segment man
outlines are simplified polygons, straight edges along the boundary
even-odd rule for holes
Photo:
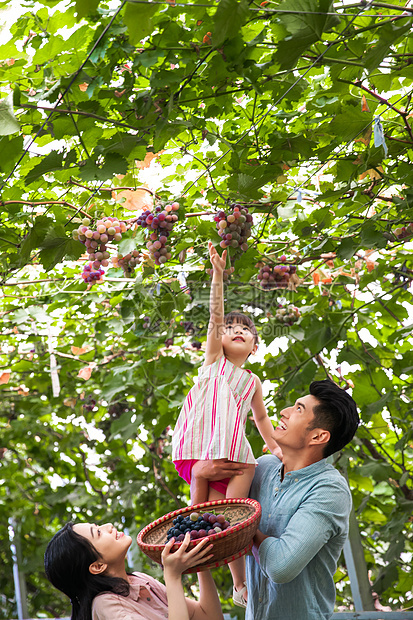
[[[247,575],[248,597],[246,620],[328,620],[333,612],[335,599],[334,575],[338,559],[348,533],[348,523],[351,506],[351,495],[346,480],[334,467],[326,462],[326,457],[342,449],[353,437],[360,421],[354,400],[331,380],[314,381],[310,386],[310,393],[282,411],[273,435],[283,453],[282,462],[274,455],[260,456],[249,496],[259,501],[262,507],[260,528],[254,540],[253,556],[247,556]],[[224,462],[200,461],[194,467],[194,475],[201,478],[216,479],[242,473],[239,464]]]

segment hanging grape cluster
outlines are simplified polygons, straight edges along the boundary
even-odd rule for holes
[[[405,226],[394,229],[394,235],[400,240],[413,235],[413,223],[410,222]]]
[[[292,304],[288,304],[286,307],[281,304],[279,304],[278,308],[275,314],[275,318],[279,321],[284,323],[288,325],[292,325],[294,323],[299,319],[301,315],[297,307]]]
[[[169,236],[179,216],[174,212],[179,210],[179,202],[174,202],[171,204],[167,204],[164,209],[160,205],[156,206],[154,212],[148,210],[144,211],[137,220],[137,224],[149,231],[149,239],[146,245],[151,257],[157,266],[166,263],[171,257],[171,247],[167,245]]]
[[[248,212],[248,208],[242,206],[238,204],[233,204],[229,206],[229,213],[225,213],[222,209],[214,216],[218,233],[222,239],[219,245],[223,248],[231,247],[239,249],[244,253],[248,248],[247,239],[250,237],[253,224],[253,216]]]
[[[115,268],[120,268],[123,270],[125,277],[132,277],[135,272],[135,267],[140,263],[141,257],[138,250],[134,250],[124,256],[120,253],[116,256],[112,258],[112,263]]]
[[[273,265],[275,266],[265,265],[261,266],[257,277],[262,288],[268,290],[276,288],[284,288],[288,287],[290,278],[296,273],[296,266],[292,265]]]
[[[119,242],[122,238],[122,233],[126,232],[127,228],[126,223],[114,217],[105,217],[97,221],[93,229],[91,222],[88,218],[83,219],[81,225],[72,232],[73,238],[85,245],[90,263],[85,265],[82,276],[85,281],[90,283],[100,279],[104,272],[103,267],[107,267],[109,264],[110,253],[107,249],[107,244],[112,241]]]
[[[106,272],[100,267],[97,269],[94,268],[92,263],[85,263],[81,276],[86,283],[93,283],[100,280],[102,275]]]

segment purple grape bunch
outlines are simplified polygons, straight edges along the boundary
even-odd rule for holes
[[[248,209],[239,204],[233,204],[229,206],[229,213],[222,210],[218,211],[214,218],[219,235],[222,239],[219,245],[223,248],[231,247],[239,249],[244,253],[248,248],[247,240],[251,235],[251,231],[253,224],[253,218]]]
[[[291,276],[296,273],[296,265],[256,265],[260,267],[259,272],[257,277],[262,288],[267,290],[277,288],[287,288]]]
[[[196,512],[192,512],[189,516],[179,515],[173,520],[173,524],[167,532],[167,541],[174,537],[176,542],[183,542],[186,532],[190,533],[191,540],[194,540],[220,533],[224,531],[230,527],[230,523],[223,514],[216,515],[211,512],[206,512],[202,513]]]
[[[171,248],[168,244],[168,238],[172,230],[174,225],[178,220],[178,216],[175,212],[179,209],[180,204],[176,201],[166,205],[164,210],[160,204],[156,206],[153,212],[149,210],[144,211],[137,220],[137,224],[142,227],[147,229],[149,233],[149,238],[146,246],[149,251],[150,256],[157,266],[161,265],[167,262],[172,257]]]
[[[81,276],[86,283],[93,283],[100,280],[105,271],[100,267],[97,269],[94,268],[92,263],[85,263]]]
[[[138,250],[134,250],[126,255],[119,254],[112,258],[112,263],[115,268],[120,268],[123,270],[125,277],[133,277],[135,273],[135,268],[139,263],[141,259],[140,255]]]

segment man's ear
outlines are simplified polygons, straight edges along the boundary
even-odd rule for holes
[[[325,445],[329,442],[330,438],[330,432],[324,429],[315,428],[317,429],[312,429],[311,434],[310,446],[311,445]]]
[[[89,572],[94,575],[98,575],[104,573],[107,568],[107,564],[104,563],[98,560],[94,561],[89,567]]]

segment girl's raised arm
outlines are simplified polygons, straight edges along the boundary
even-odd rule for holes
[[[209,321],[204,365],[206,366],[211,364],[221,357],[223,353],[222,341],[222,337],[224,326],[224,304],[223,281],[223,274],[226,266],[227,250],[224,250],[221,257],[211,242],[208,243],[210,257],[213,273],[210,292],[210,317]]]
[[[262,437],[271,453],[281,459],[282,456],[282,452],[274,438],[274,427],[268,415],[264,404],[261,381],[255,375],[256,389],[251,402],[251,409],[252,407],[254,421]]]

